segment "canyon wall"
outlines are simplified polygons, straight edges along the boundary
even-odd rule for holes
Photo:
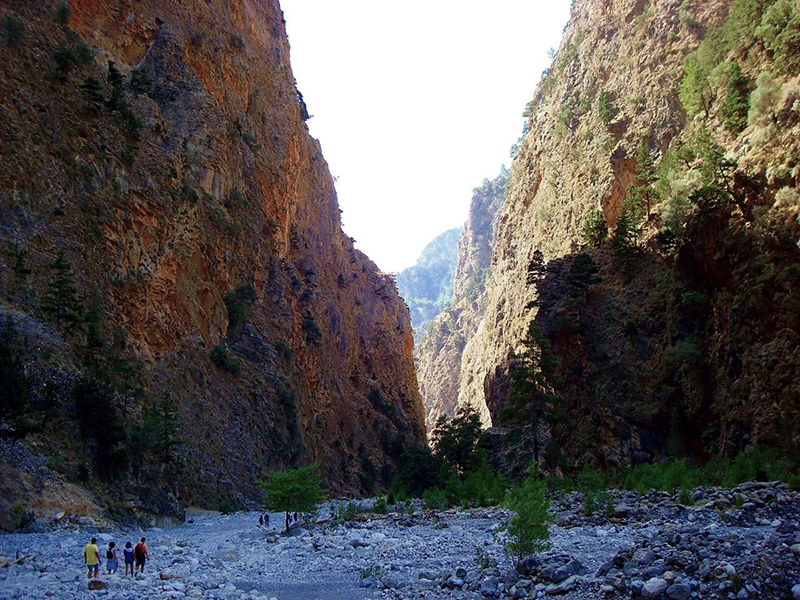
[[[149,1],[73,0],[66,10],[54,1],[38,6],[0,2],[0,17],[9,23],[0,73],[0,126],[3,136],[0,176],[0,228],[4,314],[13,321],[27,348],[26,374],[86,372],[87,360],[115,380],[115,405],[129,422],[138,422],[167,393],[176,409],[182,443],[174,448],[184,468],[168,492],[185,503],[239,502],[259,495],[252,481],[265,470],[319,461],[324,482],[335,492],[367,492],[389,482],[402,449],[426,436],[413,362],[413,343],[408,311],[390,276],[381,272],[342,231],[336,193],[319,142],[308,136],[306,106],[294,83],[282,13],[276,1],[211,1],[200,4]],[[93,443],[77,433],[73,392],[61,391],[57,422],[27,436],[24,443],[58,457],[56,470],[69,480],[84,471]],[[61,252],[75,277],[78,298],[89,316],[74,328],[41,308],[57,270],[52,267]],[[137,371],[123,386],[111,358],[121,357]],[[43,320],[50,323],[48,343],[35,338]],[[135,472],[127,481],[142,483]]]
[[[429,436],[440,417],[452,417],[458,403],[458,392],[460,379],[470,375],[461,371],[462,352],[467,341],[474,335],[485,309],[485,284],[491,273],[491,257],[497,234],[497,227],[508,181],[508,170],[503,167],[500,174],[491,181],[487,179],[478,187],[473,190],[468,219],[459,239],[454,281],[452,303],[434,318],[418,348],[416,360],[421,395],[426,414],[426,422]]]
[[[790,290],[798,283],[798,181],[798,68],[794,43],[798,20],[795,9],[776,2],[641,0],[580,0],[574,3],[561,45],[526,111],[531,123],[513,165],[491,261],[481,317],[471,335],[444,336],[435,346],[463,345],[457,401],[478,406],[485,426],[505,424],[514,351],[519,351],[532,323],[542,333],[559,367],[549,386],[563,401],[564,421],[544,426],[544,434],[558,446],[552,463],[614,465],[684,454],[701,461],[718,452],[731,454],[761,443],[796,457],[800,440],[784,426],[798,416],[797,340],[800,312]],[[428,409],[453,396],[452,387],[426,395],[435,380],[420,369],[421,386]],[[640,222],[641,231],[624,239],[616,234],[618,218],[625,211]],[[595,218],[618,240],[587,239],[583,225]],[[532,272],[537,250],[546,264],[541,273]],[[647,205],[632,206],[646,188]],[[586,264],[597,270],[587,278]]]

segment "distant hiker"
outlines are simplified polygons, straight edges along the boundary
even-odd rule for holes
[[[112,574],[116,572],[118,565],[117,551],[115,545],[114,541],[108,543],[108,548],[106,552],[107,564],[107,574]]]
[[[136,569],[137,572],[141,572],[143,575],[146,560],[150,560],[144,536],[134,549],[134,554]]]
[[[264,524],[264,520],[262,515],[259,516],[258,524],[258,528],[261,529],[263,528]]]
[[[298,512],[295,512],[294,515],[294,522],[297,523],[299,521]]]
[[[269,529],[270,525],[270,517],[269,513],[265,513],[263,520],[265,528]]]
[[[129,571],[132,578],[134,575],[134,551],[132,545],[130,541],[127,541],[125,547],[123,551],[125,567],[125,575],[127,576]]]
[[[84,549],[84,555],[85,563],[88,569],[88,578],[92,578],[92,572],[94,572],[94,577],[97,578],[99,569],[100,559],[99,549],[96,544],[97,539],[93,537],[88,545],[86,545]]]

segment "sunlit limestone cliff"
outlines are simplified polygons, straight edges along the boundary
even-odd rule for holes
[[[440,417],[452,417],[456,408],[463,350],[467,340],[473,335],[485,309],[485,284],[491,273],[490,261],[509,172],[504,168],[494,180],[485,180],[480,187],[474,189],[468,218],[458,243],[458,251],[451,303],[431,323],[417,350],[417,370],[429,435],[433,430]]]
[[[235,505],[258,496],[253,480],[265,470],[319,461],[324,481],[335,491],[369,492],[389,482],[401,451],[426,435],[412,356],[413,343],[408,311],[391,281],[343,235],[333,182],[318,143],[308,135],[306,106],[294,83],[282,13],[276,0],[191,3],[143,1],[75,0],[67,4],[0,2],[0,18],[5,24],[0,67],[0,284],[2,292],[4,383],[16,387],[3,398],[3,435],[23,443],[4,455],[1,501],[5,510],[18,501],[43,511],[51,509],[50,488],[80,483],[105,489],[115,510],[163,512],[178,504]],[[46,456],[48,469],[33,459],[30,453]]]
[[[796,2],[747,1],[577,0],[560,47],[526,111],[531,124],[514,161],[493,251],[480,323],[455,333],[463,347],[457,401],[478,406],[486,425],[525,425],[508,412],[514,358],[532,323],[541,336],[539,348],[556,362],[541,378],[541,390],[560,399],[561,418],[540,425],[546,441],[552,441],[544,459],[551,466],[616,465],[682,455],[701,461],[717,453],[733,454],[760,444],[796,458],[800,443],[796,426],[800,393],[800,308],[795,290],[800,286],[800,167],[800,86],[798,82],[800,19]],[[454,399],[453,386],[426,396],[435,381],[420,370],[421,384],[428,409]],[[456,338],[444,336],[435,346],[444,348]],[[537,267],[537,251],[542,252],[543,268]]]

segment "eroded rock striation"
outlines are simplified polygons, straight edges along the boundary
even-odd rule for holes
[[[256,497],[252,481],[266,469],[319,461],[326,484],[338,490],[363,491],[387,482],[403,449],[426,435],[412,358],[413,342],[408,313],[390,276],[383,273],[342,232],[335,190],[318,142],[308,135],[306,106],[294,83],[283,17],[277,2],[209,2],[202,4],[74,0],[67,11],[50,1],[45,7],[3,3],[0,14],[9,24],[0,74],[0,123],[3,130],[0,206],[4,302],[29,320],[50,322],[57,343],[43,342],[35,327],[22,328],[28,377],[52,364],[62,371],[88,373],[87,364],[113,379],[116,410],[128,424],[140,421],[166,392],[172,400],[182,443],[171,448],[182,464],[180,479],[164,485],[182,502],[210,503]],[[59,417],[34,435],[39,447],[61,457],[55,468],[70,477],[95,453],[93,441],[77,429],[74,394],[62,389],[55,393]],[[75,280],[76,296],[87,318],[74,328],[68,317],[41,308],[58,270],[51,267],[61,252]],[[124,459],[115,478],[146,484]],[[118,367],[121,360],[135,369],[123,378]],[[120,448],[137,444],[128,438],[114,441]],[[111,416],[98,404],[98,419]]]

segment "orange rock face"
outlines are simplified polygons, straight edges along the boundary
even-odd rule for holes
[[[366,491],[388,482],[402,449],[426,436],[412,356],[412,334],[406,306],[397,296],[395,285],[342,233],[336,194],[318,142],[310,137],[303,121],[289,61],[289,48],[278,2],[206,2],[201,5],[156,1],[74,0],[68,26],[31,7],[5,10],[27,23],[26,38],[12,46],[0,69],[0,123],[14,143],[2,145],[3,165],[0,174],[4,245],[24,247],[33,270],[28,293],[11,293],[19,309],[33,314],[50,272],[45,267],[62,248],[76,273],[81,296],[102,308],[104,331],[125,330],[129,351],[145,361],[151,393],[170,390],[177,400],[192,474],[177,492],[188,502],[239,494],[254,497],[253,478],[270,468],[319,460],[325,481],[335,490]],[[109,98],[108,60],[125,76],[123,97],[140,124],[138,130],[107,105],[91,111],[81,84],[93,76]],[[83,41],[91,50],[91,60],[59,71],[52,58],[60,42],[74,47]],[[231,375],[210,363],[209,350],[224,341],[244,365],[240,374]],[[254,291],[245,304],[246,322],[232,324],[224,296],[242,287]],[[12,291],[12,273],[3,270],[3,284]]]

